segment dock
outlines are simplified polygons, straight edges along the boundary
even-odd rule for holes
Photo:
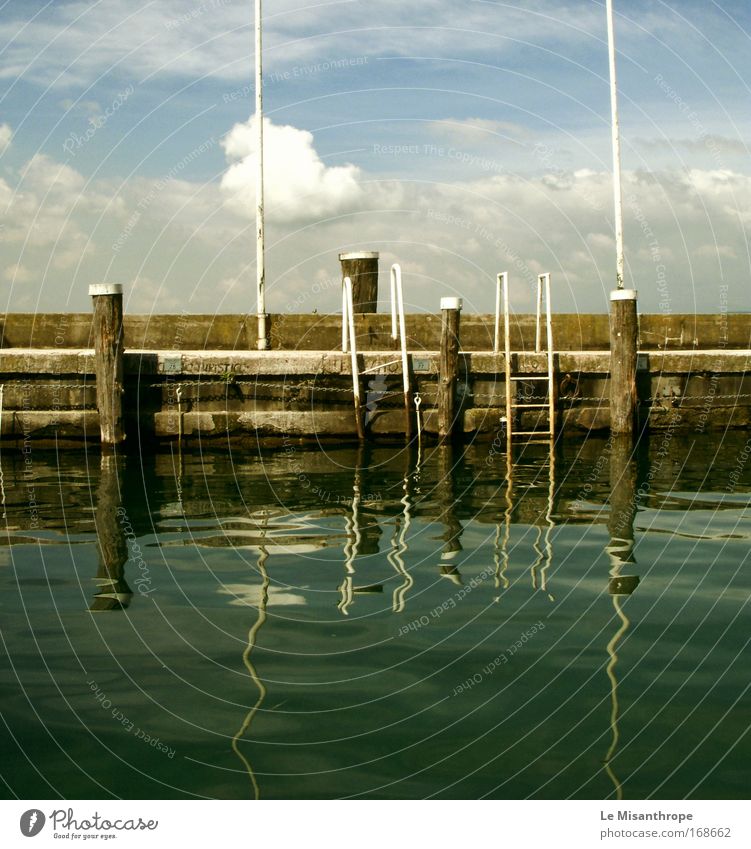
[[[179,315],[123,316],[121,338],[123,369],[121,396],[124,439],[140,446],[177,440],[210,442],[216,446],[257,439],[357,440],[358,430],[353,408],[352,357],[341,346],[342,315],[270,314],[269,318],[270,350],[254,350],[255,315]],[[637,368],[637,417],[641,431],[678,430],[685,431],[748,426],[751,421],[751,316],[743,314],[639,316]],[[0,316],[0,435],[4,441],[67,444],[100,441],[102,420],[98,396],[93,314],[8,314]],[[567,437],[609,430],[611,362],[608,315],[553,314],[556,431]],[[494,351],[494,315],[463,315],[461,320],[452,436],[458,439],[494,439],[503,428],[506,399],[506,354]],[[392,337],[390,315],[373,313],[354,316],[365,439],[404,440],[407,432],[402,389],[403,369]],[[437,439],[441,332],[441,314],[407,314],[405,319],[410,389],[419,400],[416,438]],[[535,352],[535,315],[512,316],[513,372],[531,375],[548,373],[547,354]],[[549,412],[542,408],[521,412],[523,430],[545,429]],[[528,400],[535,398],[535,383],[519,380],[513,390]]]

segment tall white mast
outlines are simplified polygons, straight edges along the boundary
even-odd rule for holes
[[[264,220],[264,173],[263,150],[263,96],[262,73],[262,0],[255,0],[255,118],[257,163],[256,186],[256,256],[257,276],[256,283],[257,305],[257,350],[265,350],[268,346],[266,327],[265,288],[265,243]]]
[[[619,124],[617,98],[617,86],[615,52],[615,38],[613,16],[613,5],[612,0],[606,0],[609,55],[611,110],[614,206],[616,249],[616,272],[618,289],[624,289],[624,253],[623,230],[623,212],[621,178],[621,160]]]

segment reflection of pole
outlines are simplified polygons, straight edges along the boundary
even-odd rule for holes
[[[618,724],[620,712],[618,697],[618,683],[615,672],[618,659],[617,646],[629,628],[630,622],[622,608],[622,596],[630,595],[639,584],[639,577],[635,575],[620,575],[624,564],[635,564],[634,553],[634,533],[633,526],[636,513],[637,472],[633,454],[633,447],[630,437],[610,437],[610,509],[608,523],[610,541],[606,549],[611,562],[609,589],[615,611],[620,621],[620,626],[607,645],[606,649],[609,660],[606,671],[611,687],[611,707],[610,724],[612,736],[611,743],[604,759],[605,769],[614,786],[617,799],[623,799],[623,788],[612,767],[612,762],[617,752],[620,736]]]
[[[258,634],[267,617],[268,594],[270,581],[266,566],[268,555],[265,545],[259,546],[258,569],[262,577],[261,594],[259,604],[257,620],[248,632],[248,643],[243,652],[242,659],[251,680],[258,690],[258,698],[253,706],[246,716],[240,728],[232,740],[232,749],[244,764],[252,783],[255,799],[260,799],[260,787],[249,759],[240,751],[239,742],[250,728],[254,718],[265,698],[267,691],[251,659],[252,653],[256,645]],[[262,535],[266,534],[265,526]]]
[[[618,643],[629,628],[630,622],[622,610],[619,596],[613,596],[613,602],[614,608],[621,621],[621,625],[607,645],[607,650],[609,661],[606,670],[611,686],[611,709],[610,724],[612,737],[610,746],[604,759],[605,769],[614,785],[617,799],[623,799],[623,789],[620,781],[613,770],[611,762],[617,751],[620,736],[618,724],[620,711],[617,692],[618,682],[615,673],[618,658],[616,650]]]
[[[89,609],[96,612],[125,609],[132,599],[132,592],[124,578],[124,568],[128,558],[128,551],[123,524],[124,515],[121,509],[121,498],[119,474],[120,458],[114,454],[102,453],[100,460],[100,480],[96,495],[95,524],[99,557],[96,579],[98,590]]]
[[[256,162],[257,167],[256,178],[256,228],[257,242],[256,247],[257,287],[257,350],[268,349],[265,300],[265,245],[264,202],[264,148],[262,61],[262,0],[255,0],[255,96]]]

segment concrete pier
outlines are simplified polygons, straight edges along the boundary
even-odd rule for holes
[[[124,428],[130,439],[173,440],[180,436],[223,443],[268,438],[355,439],[350,355],[340,351],[341,317],[313,315],[271,316],[271,327],[279,331],[273,351],[255,351],[255,316],[124,316],[123,397]],[[646,429],[697,431],[725,427],[748,427],[751,422],[751,315],[640,316],[636,380],[639,416]],[[27,440],[77,444],[100,441],[92,315],[0,315],[0,385],[4,388],[0,430],[3,439],[21,443]],[[610,355],[608,315],[558,315],[554,317],[559,422],[564,437],[610,429]],[[492,353],[493,316],[463,315],[461,321],[461,348],[457,355],[455,435],[479,439],[495,437],[505,407],[505,355]],[[401,365],[392,348],[389,315],[357,315],[356,320],[360,372],[371,371],[363,381],[363,401],[368,408],[367,439],[404,439],[405,429]],[[421,395],[420,420],[426,436],[437,438],[441,315],[407,315],[406,325],[412,386]],[[546,354],[534,354],[534,316],[516,316],[513,326],[516,371],[547,373]]]

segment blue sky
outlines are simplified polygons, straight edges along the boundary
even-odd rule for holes
[[[339,249],[379,249],[383,274],[397,260],[404,270],[405,298],[414,310],[436,310],[441,295],[460,294],[471,312],[492,310],[495,272],[510,270],[516,308],[529,309],[535,274],[552,271],[556,310],[604,312],[614,277],[609,110],[605,8],[599,0],[370,2],[264,2],[267,136],[268,309],[335,311]],[[104,280],[124,283],[129,312],[231,312],[254,311],[253,160],[253,3],[234,0],[49,2],[0,2],[0,310],[89,309],[87,285]],[[749,151],[751,104],[751,14],[745,2],[615,0],[626,216],[627,283],[640,291],[640,310],[680,313],[747,310],[751,301],[749,245],[751,174]]]

